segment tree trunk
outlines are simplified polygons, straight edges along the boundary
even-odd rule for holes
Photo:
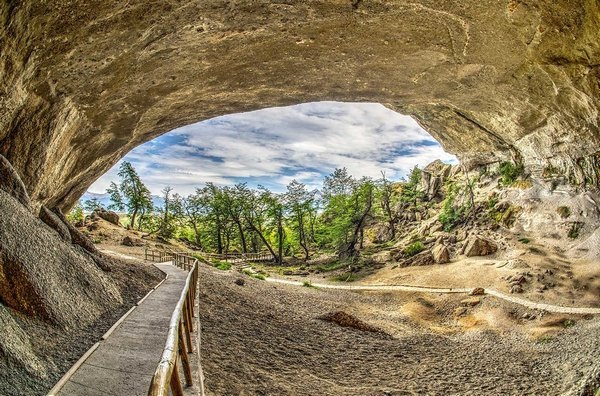
[[[308,261],[309,257],[309,250],[307,246],[305,233],[304,230],[304,226],[303,222],[302,215],[303,214],[299,213],[297,215],[298,220],[299,232],[299,242],[301,246],[305,252],[305,256],[304,261]]]
[[[278,257],[278,263],[280,266],[283,265],[283,246],[284,232],[282,222],[282,217],[281,213],[278,217]]]
[[[135,221],[138,211],[138,210],[137,206],[134,210],[133,214],[132,214],[130,226],[133,229],[135,229]]]
[[[250,226],[252,229],[259,237],[273,256],[275,261],[278,262],[280,259],[262,233],[253,223],[250,223]]]
[[[220,220],[217,216],[216,228],[217,238],[217,250],[218,254],[222,254],[223,252],[223,247],[222,234],[223,228],[221,225]]]
[[[243,253],[247,253],[247,246],[245,237],[241,221],[237,220],[235,220],[238,230],[242,244]]]

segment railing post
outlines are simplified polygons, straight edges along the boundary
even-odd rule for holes
[[[179,375],[178,367],[177,363],[177,359],[175,359],[175,361],[173,371],[170,382],[172,392],[173,396],[183,396],[183,390]]]
[[[182,323],[180,322],[178,334],[179,342],[179,352],[182,362],[187,386],[191,386],[193,385],[190,365],[184,340],[183,339]]]

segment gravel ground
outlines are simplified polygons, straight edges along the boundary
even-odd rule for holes
[[[432,331],[410,320],[398,319],[398,297],[390,298],[390,293],[361,293],[272,284],[246,277],[244,287],[233,282],[242,275],[202,267],[200,281],[200,310],[202,329],[202,361],[208,395],[511,395],[559,395],[569,390],[577,383],[582,383],[592,370],[600,352],[600,319],[577,320],[575,326],[561,330],[557,336],[536,342],[517,329],[504,331],[476,330],[444,334]],[[389,335],[362,331],[321,320],[322,315],[340,310],[385,329],[385,312],[389,312]],[[406,293],[407,302],[420,299],[417,295]],[[372,306],[374,314],[371,318],[365,306]],[[514,310],[513,306],[505,304],[506,310]],[[400,332],[397,321],[402,321]]]

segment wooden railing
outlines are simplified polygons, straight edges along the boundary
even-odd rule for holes
[[[274,257],[271,253],[267,252],[251,253],[223,253],[223,254],[199,252],[195,254],[197,254],[209,261],[213,261],[216,260],[234,263],[237,262],[243,262],[270,261],[274,259]]]
[[[174,253],[166,251],[160,250],[155,250],[146,248],[144,251],[144,257],[146,261],[159,262],[161,262],[172,261],[174,257]]]
[[[271,253],[267,252],[249,253],[224,253],[220,254],[216,253],[196,252],[193,255],[201,257],[208,261],[215,261],[215,260],[233,263],[242,262],[272,261],[274,257]],[[146,248],[144,252],[144,256],[145,260],[155,262],[163,262],[180,260],[177,265],[185,270],[189,270],[195,258],[188,253],[184,252],[174,252],[154,250]],[[185,264],[185,267],[180,266]]]
[[[185,285],[171,318],[164,351],[151,382],[148,395],[155,396],[168,396],[170,391],[173,396],[183,396],[183,388],[179,373],[179,364],[181,363],[187,387],[193,385],[192,374],[188,354],[194,351],[192,341],[194,309],[194,305],[197,294],[198,276],[198,260],[190,256],[171,252],[171,259],[174,265],[189,271]]]

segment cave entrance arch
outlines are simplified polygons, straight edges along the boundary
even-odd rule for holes
[[[537,171],[550,164],[583,179],[600,144],[598,123],[600,60],[599,16],[595,2],[586,0],[567,3],[538,0],[531,3],[464,0],[459,2],[354,2],[340,1],[290,4],[262,1],[225,6],[217,1],[189,2],[179,7],[167,1],[133,4],[120,2],[78,3],[63,7],[59,3],[29,0],[1,8],[0,111],[0,154],[5,155],[21,175],[33,200],[49,207],[70,207],[89,185],[131,149],[174,128],[225,114],[319,100],[382,103],[393,110],[413,116],[449,151],[466,163],[483,163],[512,157]]]

